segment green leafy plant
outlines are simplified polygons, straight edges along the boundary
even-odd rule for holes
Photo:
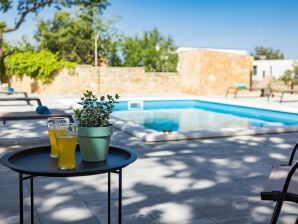
[[[13,53],[5,57],[4,62],[6,69],[6,75],[13,75],[20,76],[25,74],[30,77],[39,79],[44,83],[49,83],[53,78],[55,73],[60,69],[64,67],[71,69],[75,68],[76,63],[67,62],[59,60],[58,56],[46,50],[41,51],[37,52],[32,51],[20,52]]]
[[[81,99],[82,108],[74,109],[74,111],[79,127],[103,127],[108,125],[109,123],[110,116],[113,111],[115,104],[120,97],[117,93],[114,97],[108,94],[107,96],[100,96],[99,98],[90,91],[88,89],[83,95]]]

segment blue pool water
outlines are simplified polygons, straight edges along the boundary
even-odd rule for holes
[[[153,130],[160,131],[168,130],[175,131],[181,131],[204,130],[216,131],[228,128],[242,128],[265,127],[272,127],[294,125],[298,125],[298,114],[262,109],[211,102],[196,100],[154,100],[150,101],[121,101],[116,107],[113,113],[113,116],[122,120],[129,121]]]

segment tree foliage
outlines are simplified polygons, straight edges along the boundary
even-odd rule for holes
[[[101,59],[106,59],[111,66],[144,66],[147,71],[154,71],[158,72],[169,71],[176,71],[178,56],[172,39],[162,36],[156,28],[150,32],[145,32],[142,38],[137,37],[123,37],[123,41],[119,41],[117,31],[111,27],[111,21],[105,24],[101,17],[102,11],[109,5],[108,0],[21,0],[17,1],[7,0],[0,1],[0,12],[7,13],[11,8],[16,8],[18,12],[17,18],[14,18],[15,24],[11,27],[7,27],[6,21],[0,21],[0,69],[4,67],[4,57],[7,56],[6,61],[9,75],[12,71],[19,75],[25,71],[30,73],[32,77],[38,77],[44,80],[49,80],[52,73],[44,71],[36,65],[31,65],[37,69],[26,70],[29,61],[24,62],[24,66],[20,64],[16,60],[25,60],[27,56],[37,63],[42,62],[34,57],[34,49],[30,49],[30,45],[24,43],[23,48],[27,48],[28,53],[19,51],[19,47],[9,49],[3,45],[3,33],[14,31],[20,27],[29,13],[33,13],[38,14],[44,7],[52,7],[58,10],[65,9],[77,9],[74,16],[71,12],[57,12],[53,21],[46,21],[40,20],[38,24],[38,30],[34,37],[39,43],[37,55],[42,58],[41,54],[49,58],[50,62],[53,56],[57,62],[52,61],[54,71],[56,68],[56,63],[62,65],[60,62],[64,60],[75,61],[81,63],[93,63],[94,59],[94,44],[96,39],[98,46],[97,52]],[[52,57],[43,52],[52,53]],[[45,74],[44,79],[38,75]]]
[[[11,32],[17,30],[25,20],[28,14],[33,13],[37,14],[46,7],[53,7],[60,11],[61,8],[84,7],[85,14],[85,18],[92,19],[94,14],[94,7],[96,7],[99,13],[109,5],[108,0],[20,0],[16,1],[12,0],[2,0],[0,3],[0,13],[6,13],[12,9],[17,9],[18,14],[16,18],[14,18],[15,23],[12,27],[7,27],[6,21],[0,21],[0,72],[1,78],[3,78],[4,72],[4,59],[6,51],[3,42],[3,33]],[[9,18],[7,19],[12,20],[13,18]]]
[[[108,0],[51,0],[20,0],[16,1],[10,0],[4,0],[0,2],[0,12],[6,13],[13,8],[17,8],[18,14],[18,18],[15,18],[15,23],[13,27],[8,27],[3,30],[3,32],[10,32],[18,29],[23,22],[24,22],[26,17],[29,13],[33,13],[38,14],[43,8],[48,7],[53,7],[57,9],[57,10],[61,10],[61,8],[69,8],[78,6],[82,7],[83,6],[86,10],[87,16],[88,14],[91,18],[93,14],[93,8],[96,6],[100,13],[104,9],[109,5]]]
[[[298,83],[298,61],[294,61],[292,65],[292,69],[290,69],[286,70],[282,76],[281,75],[280,80],[283,80],[286,84],[289,81],[293,82],[293,84],[297,85]]]
[[[263,58],[267,60],[274,59],[283,59],[284,57],[283,53],[281,53],[279,49],[276,50],[271,47],[272,48],[267,48],[260,46],[259,46],[254,49],[254,53],[250,54],[255,57],[253,58],[256,60],[264,59]]]
[[[34,46],[33,47],[31,43],[26,36],[23,36],[19,41],[11,43],[4,43],[6,50],[6,55],[8,55],[19,52],[34,51],[36,50]]]
[[[169,37],[167,38],[161,35],[156,28],[149,32],[145,32],[142,38],[136,37],[124,37],[121,46],[121,54],[123,58],[122,66],[135,67],[145,67],[145,71],[158,72],[171,72],[176,71],[178,56],[176,52],[177,48],[174,45],[173,39]]]
[[[95,38],[97,38],[97,49],[100,58],[107,58],[113,64],[116,59],[117,61],[117,53],[115,49],[114,39],[118,36],[116,34],[110,35],[109,31],[113,30],[110,26],[110,20],[104,25],[103,20],[98,14],[91,20],[85,18],[85,11],[79,10],[73,14],[70,12],[57,12],[52,20],[44,21],[45,20],[40,20],[37,26],[37,31],[34,37],[38,41],[40,49],[47,49],[54,53],[59,53],[60,59],[83,64],[92,64],[94,61],[94,52]]]

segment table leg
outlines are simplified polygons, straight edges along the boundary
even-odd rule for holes
[[[111,174],[112,173],[108,172],[108,224],[112,223],[111,222],[111,201],[110,203],[111,199],[111,182],[110,184],[111,180]]]
[[[23,221],[23,177],[22,173],[19,173],[19,202],[20,218],[19,216],[20,220],[20,224],[21,224],[25,223]]]
[[[23,224],[24,222],[24,211],[23,200],[24,196],[23,191],[23,181],[27,179],[30,179],[30,195],[31,213],[31,224],[34,224],[34,201],[33,180],[34,176],[28,176],[24,177],[22,173],[19,173],[19,200],[20,218],[20,224]]]
[[[121,167],[118,171],[114,171],[112,172],[118,174],[118,185],[119,183],[118,190],[118,224],[121,224],[122,222],[122,169]],[[109,176],[109,180],[108,187],[110,191],[110,172],[108,172]],[[110,216],[110,208],[107,209],[109,209],[108,212]],[[110,201],[108,205],[109,207],[110,205]],[[110,200],[110,199],[111,198],[107,199]],[[110,196],[110,193],[109,194]],[[109,220],[110,222],[110,219]]]
[[[118,197],[118,223],[121,224],[122,222],[122,169],[120,168],[118,173],[119,175],[119,182]]]
[[[34,224],[34,198],[33,183],[33,176],[30,176],[30,189],[31,205],[31,223]]]

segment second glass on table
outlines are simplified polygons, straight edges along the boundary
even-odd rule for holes
[[[52,118],[48,118],[48,133],[50,141],[51,148],[50,155],[50,156],[54,158],[59,158],[58,149],[54,132],[55,128],[56,124],[57,126],[57,128],[55,129],[59,130],[59,125],[69,123],[69,118],[65,117],[50,117]],[[62,132],[64,131],[62,130],[61,130]]]
[[[58,125],[54,126],[56,127],[55,131],[54,131],[59,154],[58,161],[58,165],[59,169],[73,169],[76,167],[76,163],[75,154],[78,136],[78,125],[75,123],[65,123],[63,124]]]

